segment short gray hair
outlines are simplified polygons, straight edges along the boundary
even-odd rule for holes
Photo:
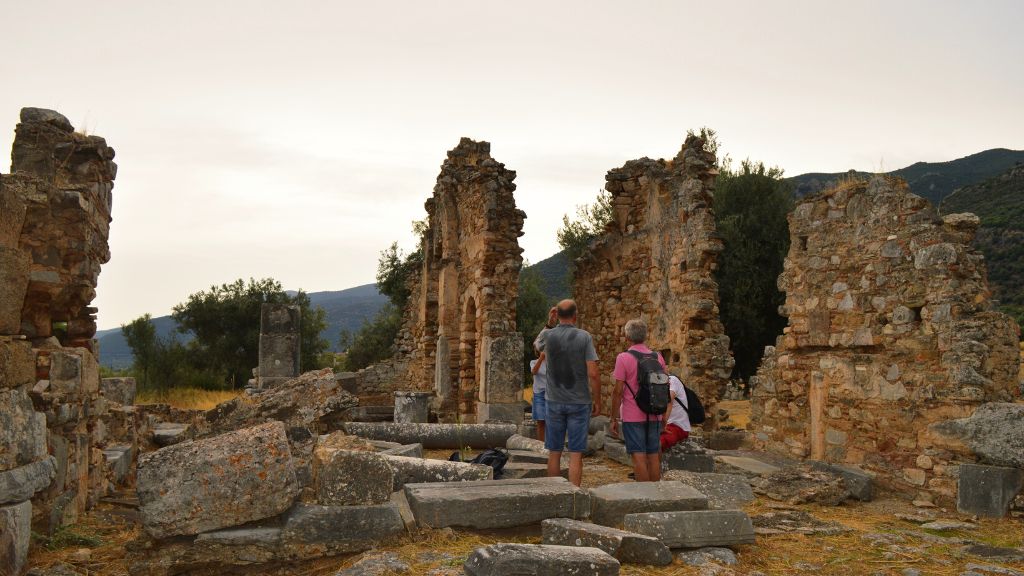
[[[625,324],[624,331],[626,338],[635,344],[643,343],[646,339],[648,332],[648,328],[645,322],[641,319],[631,319]]]

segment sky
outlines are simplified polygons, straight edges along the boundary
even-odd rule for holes
[[[0,131],[0,155],[8,157],[19,110],[23,105],[57,109],[79,129],[102,136],[117,150],[110,261],[102,270],[96,302],[100,329],[115,327],[146,313],[164,315],[194,292],[242,277],[274,277],[288,289],[337,290],[373,282],[379,253],[394,241],[407,250],[415,248],[410,222],[421,219],[444,156],[464,136],[492,142],[492,156],[517,173],[516,203],[528,214],[521,243],[528,261],[537,262],[558,251],[555,234],[563,215],[592,200],[604,185],[604,173],[633,158],[673,158],[688,130],[708,126],[718,131],[724,152],[782,167],[789,176],[812,171],[888,171],[919,161],[946,161],[995,147],[1024,149],[1024,1],[620,1],[310,1],[0,0]]]

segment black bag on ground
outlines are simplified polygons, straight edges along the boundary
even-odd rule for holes
[[[670,400],[669,376],[661,364],[657,353],[643,354],[633,349],[628,352],[637,359],[637,371],[638,391],[630,390],[639,408],[648,415],[662,415],[667,410]]]
[[[485,450],[474,458],[468,461],[468,463],[478,464],[490,466],[493,470],[493,479],[501,479],[503,469],[509,458],[508,453],[504,450],[493,448]],[[457,451],[452,453],[449,459],[451,461],[463,462],[461,453]]]

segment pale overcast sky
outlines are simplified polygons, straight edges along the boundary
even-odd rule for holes
[[[97,301],[100,328],[114,327],[147,312],[161,316],[192,292],[241,277],[274,277],[290,289],[337,290],[373,281],[378,253],[394,240],[412,249],[411,221],[421,218],[444,154],[464,136],[491,141],[493,157],[518,173],[517,204],[528,213],[522,245],[533,263],[557,251],[555,235],[562,214],[595,197],[606,171],[636,157],[674,157],[688,128],[714,127],[728,153],[780,165],[791,175],[809,171],[891,170],[919,160],[945,161],[994,147],[1024,149],[1024,1],[955,1],[768,2],[440,1],[95,1],[0,0],[0,131],[0,154],[8,158],[19,109],[24,106],[50,107],[64,113],[75,126],[104,137],[118,151],[110,261],[102,270]]]

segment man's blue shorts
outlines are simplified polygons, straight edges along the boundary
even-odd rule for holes
[[[545,396],[546,392],[542,390],[542,391],[533,393],[532,408],[531,412],[532,414],[532,419],[536,421],[545,421],[547,412],[547,404]]]
[[[631,454],[635,453],[656,454],[660,452],[660,443],[661,421],[651,421],[646,423],[642,422],[621,422],[621,430],[627,453]]]
[[[550,451],[560,452],[564,451],[581,453],[586,450],[591,410],[591,404],[571,404],[548,401],[545,425],[545,448]],[[565,448],[566,435],[568,435],[568,447]]]

